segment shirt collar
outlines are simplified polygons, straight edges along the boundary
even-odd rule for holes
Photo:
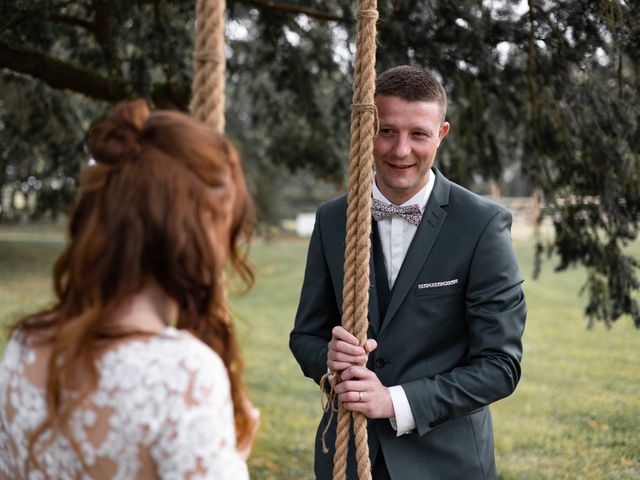
[[[435,184],[435,172],[430,169],[428,183],[413,196],[405,202],[398,206],[404,206],[414,204],[418,204],[423,212]],[[382,194],[377,185],[374,177],[372,184],[372,197],[387,204],[393,204]]]

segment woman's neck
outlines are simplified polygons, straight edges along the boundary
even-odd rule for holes
[[[173,323],[177,316],[178,310],[176,302],[170,297],[166,293],[156,282],[151,280],[147,282],[141,290],[129,298],[114,314],[114,319],[116,323],[126,327],[141,331],[153,333],[161,331]]]

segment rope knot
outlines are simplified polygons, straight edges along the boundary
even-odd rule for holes
[[[372,19],[375,21],[377,21],[379,17],[377,10],[369,9],[365,9],[358,11],[357,16],[358,19],[363,20],[368,19]]]
[[[374,119],[374,138],[378,134],[379,130],[379,120],[377,108],[375,103],[353,103],[352,106],[352,116],[360,113],[369,112],[373,113]]]

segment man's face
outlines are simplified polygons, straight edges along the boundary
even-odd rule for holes
[[[404,203],[426,185],[431,167],[434,162],[439,144],[449,131],[449,124],[442,121],[441,107],[435,102],[420,101],[408,102],[397,97],[380,95],[376,97],[375,102],[378,111],[380,130],[374,141],[374,158],[376,173],[376,182],[379,189],[388,200],[397,205]]]

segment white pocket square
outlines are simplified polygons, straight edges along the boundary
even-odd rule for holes
[[[456,279],[458,278],[450,280],[430,283],[418,284],[418,289],[423,289],[436,288],[454,285],[458,283],[459,279]]]

